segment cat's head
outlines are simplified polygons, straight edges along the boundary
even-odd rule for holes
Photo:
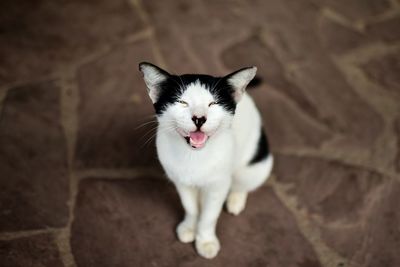
[[[143,62],[139,64],[139,69],[143,73],[145,82],[147,86],[148,93],[152,101],[160,124],[161,130],[175,134],[180,135],[192,148],[197,149],[204,147],[208,139],[211,138],[219,132],[230,127],[237,104],[245,91],[246,87],[256,74],[257,68],[253,67],[244,68],[222,77],[215,77],[207,75],[201,75],[187,74],[178,76],[170,74],[164,70],[152,64]]]

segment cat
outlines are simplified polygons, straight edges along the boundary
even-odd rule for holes
[[[223,77],[196,74],[174,75],[150,63],[141,62],[138,69],[142,72],[149,96],[154,106],[158,124],[156,139],[157,154],[167,176],[175,185],[185,212],[184,220],[177,225],[176,232],[179,240],[184,243],[195,242],[195,247],[199,255],[208,259],[214,258],[220,250],[220,243],[216,234],[217,221],[225,201],[228,212],[237,216],[245,207],[248,193],[259,187],[269,177],[273,164],[273,156],[269,153],[268,140],[263,130],[261,116],[250,96],[244,90],[256,74],[257,67],[242,68]]]

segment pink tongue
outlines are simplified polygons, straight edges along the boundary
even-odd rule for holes
[[[191,132],[190,135],[190,142],[192,146],[198,147],[202,147],[205,143],[208,137],[207,136],[207,135],[200,131],[195,131],[197,132]]]

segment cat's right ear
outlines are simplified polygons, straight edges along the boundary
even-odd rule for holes
[[[146,83],[148,93],[153,103],[156,103],[158,99],[160,87],[160,84],[166,80],[167,80],[170,75],[169,73],[162,69],[150,63],[145,62],[141,62],[139,65],[139,69],[143,74],[145,83]]]

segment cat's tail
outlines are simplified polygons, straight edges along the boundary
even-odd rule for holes
[[[257,87],[263,83],[261,82],[263,82],[261,77],[257,75],[250,81],[250,82],[247,87],[249,89],[253,89]]]

